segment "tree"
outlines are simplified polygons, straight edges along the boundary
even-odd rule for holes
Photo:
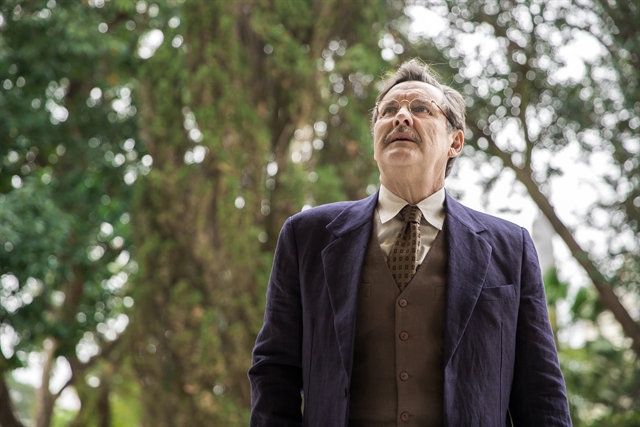
[[[640,193],[638,164],[640,113],[638,85],[638,37],[632,26],[640,13],[634,1],[615,2],[488,1],[476,2],[451,1],[431,9],[450,22],[438,35],[427,40],[409,33],[406,19],[389,28],[393,37],[414,40],[406,54],[435,58],[445,64],[436,67],[466,94],[468,111],[467,153],[482,169],[488,191],[500,178],[512,181],[514,191],[525,191],[550,222],[592,284],[594,292],[584,289],[575,295],[571,323],[586,321],[597,330],[609,312],[629,340],[620,347],[614,346],[601,336],[579,354],[568,349],[560,356],[570,371],[590,355],[597,361],[607,357],[625,364],[621,371],[638,372],[637,358],[640,353],[640,326],[637,315],[640,248],[638,242],[640,218]],[[625,421],[631,425],[638,420],[630,415],[638,408],[637,384],[630,380],[618,393],[613,391],[602,370],[597,379],[588,373],[598,372],[599,364],[576,373],[590,378],[591,390],[607,390],[608,396],[587,393],[568,375],[568,383],[576,421],[604,423]],[[578,164],[587,169],[592,201],[585,214],[578,216],[556,210],[558,184],[571,165],[575,170]],[[566,57],[568,50],[576,48],[586,42],[597,54],[586,59]],[[567,70],[568,61],[578,62],[577,71],[572,73]],[[597,232],[601,240],[597,244],[585,235]],[[432,57],[434,46],[441,53]],[[636,353],[630,358],[627,346]]]
[[[132,64],[132,51],[138,38],[121,24],[127,13],[126,3],[116,8],[102,8],[103,2],[76,3],[72,2],[7,0],[0,5],[0,82],[0,134],[2,161],[0,168],[0,328],[3,335],[12,336],[12,344],[0,357],[0,419],[3,425],[21,425],[12,412],[4,375],[25,363],[29,352],[41,352],[43,359],[42,386],[37,390],[34,426],[50,425],[55,402],[62,390],[52,393],[49,389],[51,372],[56,361],[63,357],[71,365],[72,376],[63,388],[80,383],[96,366],[94,362],[114,357],[118,334],[126,327],[127,276],[136,271],[129,244],[129,184],[135,173],[144,173],[143,146],[135,144],[136,127],[131,118],[136,112],[130,105],[131,88],[127,73]]]
[[[130,330],[133,360],[143,385],[142,398],[147,422],[181,425],[213,423],[242,424],[247,422],[250,393],[246,374],[255,337],[260,327],[268,273],[278,231],[285,218],[308,204],[362,196],[375,171],[369,157],[360,153],[371,151],[366,110],[372,105],[370,89],[381,62],[373,25],[385,21],[385,5],[375,2],[302,1],[210,2],[160,3],[156,26],[148,31],[162,31],[163,43],[139,70],[136,97],[140,107],[140,132],[153,159],[153,169],[138,187],[132,223],[140,270],[135,279],[136,314]]]

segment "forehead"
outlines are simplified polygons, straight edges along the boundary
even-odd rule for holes
[[[406,81],[398,84],[391,88],[391,90],[384,96],[383,100],[395,99],[399,100],[404,99],[411,99],[417,97],[426,97],[432,99],[442,105],[444,99],[444,95],[442,91],[434,86],[425,82],[419,81]]]

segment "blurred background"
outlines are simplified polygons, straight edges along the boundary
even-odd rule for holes
[[[575,426],[640,426],[640,41],[638,0],[461,0],[435,1],[357,0],[156,0],[0,0],[0,426],[239,426],[248,424],[250,392],[246,375],[256,334],[261,326],[267,281],[280,227],[289,215],[322,203],[363,198],[375,192],[379,183],[368,119],[383,75],[405,60],[418,56],[431,64],[443,81],[465,94],[468,110],[466,147],[447,183],[448,191],[468,206],[514,221],[532,231],[543,267],[549,307]]]

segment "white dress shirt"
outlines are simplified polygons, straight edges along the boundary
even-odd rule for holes
[[[400,214],[401,209],[409,203],[389,190],[385,186],[381,185],[375,214],[377,238],[383,253],[387,258],[396,240],[398,234],[405,224]],[[418,265],[423,262],[438,233],[442,229],[445,217],[444,201],[445,197],[444,187],[438,191],[417,204],[422,213],[422,217],[420,225],[421,245],[418,257]]]

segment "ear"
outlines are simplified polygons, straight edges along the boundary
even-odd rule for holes
[[[464,143],[464,132],[458,129],[450,134],[451,140],[451,144],[449,149],[448,156],[451,158],[457,157],[461,153]]]

